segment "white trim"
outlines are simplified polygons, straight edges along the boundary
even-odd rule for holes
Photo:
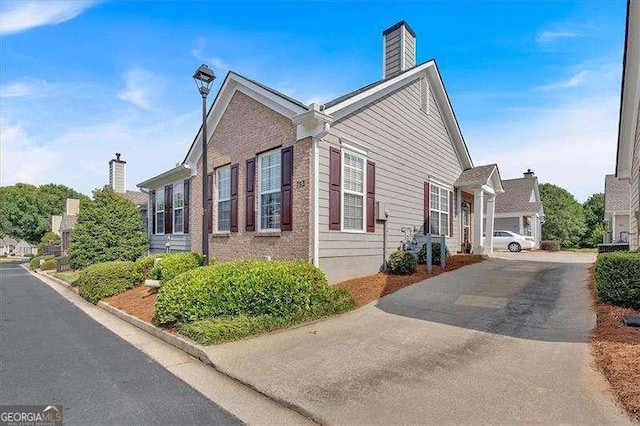
[[[367,171],[367,157],[359,152],[348,149],[343,146],[341,150],[341,232],[348,233],[366,233],[366,215]],[[363,214],[362,219],[362,230],[350,229],[346,229],[344,226],[345,222],[344,217],[345,212],[344,203],[344,197],[345,191],[350,194],[356,195],[362,197]],[[363,182],[362,193],[345,189],[345,153],[363,160]]]
[[[319,265],[319,146],[320,138],[317,137],[312,139],[313,159],[313,213],[313,263],[317,268]]]
[[[187,165],[182,164],[162,173],[156,176],[137,184],[136,186],[141,189],[153,189],[173,182],[177,179],[188,179],[191,175],[191,168]]]
[[[450,234],[451,222],[455,213],[452,215],[451,197],[450,195],[453,191],[453,187],[449,188],[438,184],[433,181],[429,181],[429,223],[427,224],[429,228],[429,233],[431,233],[431,226],[432,212],[438,212],[438,227],[441,232],[441,214],[446,214],[448,218],[446,229],[445,238],[453,237]],[[433,192],[433,187],[438,188],[438,204],[440,208],[442,194],[441,195],[441,191],[446,191],[447,207],[446,211],[439,208],[434,210],[431,200],[431,196]],[[438,234],[431,234],[434,235],[442,235],[442,233]]]
[[[154,198],[155,197],[154,203],[155,217],[155,224],[154,235],[165,235],[166,231],[165,221],[165,189],[163,185],[155,190]],[[159,225],[158,216],[161,212],[163,216],[162,225],[163,223],[162,232],[158,232],[158,223]],[[162,198],[161,196],[162,204],[162,210],[158,211],[158,192],[162,191]]]
[[[261,209],[262,205],[262,177],[261,179],[262,170],[261,159],[266,156],[275,154],[276,153],[280,154],[282,149],[278,148],[263,153],[257,156],[258,168],[257,178],[258,180],[258,192],[257,190],[258,199],[257,208],[258,206],[257,215],[257,228],[256,228],[258,232],[280,232],[282,228],[262,228],[262,213]],[[281,194],[281,177],[280,175],[279,184],[279,190],[273,190],[264,194],[268,194],[280,192]],[[282,174],[282,164],[280,164],[280,171]],[[282,199],[279,201],[281,202],[280,207],[282,210]],[[279,159],[281,162],[281,155],[276,157],[280,158]]]
[[[184,225],[185,221],[184,214],[184,180],[180,181],[177,181],[172,184],[172,234],[177,235],[184,235]],[[175,231],[175,214],[176,210],[182,210],[182,231],[178,232]],[[180,192],[182,193],[183,203],[182,207],[177,209],[175,205],[176,187],[180,187]]]
[[[207,142],[211,138],[235,93],[239,91],[287,118],[291,118],[304,112],[308,111],[308,109],[286,99],[244,78],[237,74],[230,72],[224,82],[209,112],[207,119]],[[189,150],[183,163],[195,166],[200,158],[202,149],[202,129],[199,130]]]
[[[347,139],[340,137],[340,143],[342,148],[360,155],[367,157],[369,153],[368,149],[362,145]]]
[[[430,176],[429,175],[427,179],[429,183],[434,183],[434,184],[449,190],[453,192],[454,188],[453,184],[449,184],[447,183],[443,180],[436,177]]]
[[[231,212],[231,173],[231,168],[229,164],[225,166],[219,167],[214,170],[215,176],[215,196],[216,218],[216,226],[214,232],[218,234],[225,233],[229,233],[231,226],[231,219],[229,222],[229,230],[220,230],[220,213],[219,204],[220,202],[229,201],[230,214]],[[219,184],[219,178],[218,173],[223,171],[228,169],[229,173],[228,181],[229,189],[229,199],[220,199],[219,194],[220,185]]]

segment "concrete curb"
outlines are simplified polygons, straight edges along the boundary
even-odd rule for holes
[[[241,379],[224,368],[214,363],[200,345],[188,339],[168,332],[152,324],[142,320],[104,302],[100,300],[96,306],[107,312],[128,323],[196,358],[205,364],[210,366],[220,373],[249,388],[269,399],[292,410],[316,423],[322,424],[326,423],[321,418],[302,407],[266,392],[256,387],[250,383]],[[46,278],[74,293],[72,286],[64,281],[43,272],[39,273],[30,269],[28,266],[21,265],[26,271],[42,281]]]

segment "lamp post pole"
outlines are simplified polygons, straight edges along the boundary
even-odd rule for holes
[[[206,100],[212,84],[215,79],[215,74],[207,65],[203,64],[194,73],[193,78],[198,88],[202,98],[202,192],[202,250],[203,262],[205,266],[209,264],[209,253],[208,228],[210,221],[210,214],[207,196],[209,191],[208,184],[207,138],[207,109]]]

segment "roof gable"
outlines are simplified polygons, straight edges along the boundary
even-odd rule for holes
[[[381,80],[363,87],[329,102],[321,107],[324,112],[332,116],[336,121],[350,114],[375,102],[413,81],[424,77],[428,79],[429,87],[438,106],[447,131],[452,142],[463,169],[473,168],[473,163],[459,126],[449,98],[435,60],[430,60],[392,78]]]
[[[539,193],[538,182],[536,177],[524,177],[522,178],[503,180],[504,194],[499,194],[496,198],[496,213],[541,213],[543,209]]]

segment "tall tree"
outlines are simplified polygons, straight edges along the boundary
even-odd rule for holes
[[[581,244],[585,246],[595,247],[597,244],[602,242],[603,237],[606,227],[604,218],[605,204],[605,193],[593,193],[583,205],[587,230],[584,235],[583,240]]]
[[[34,243],[38,243],[46,232],[51,230],[51,216],[64,213],[67,198],[79,198],[82,204],[88,201],[88,197],[64,185],[48,184],[39,187],[32,185],[19,183],[12,186],[0,187],[0,234],[22,239]]]
[[[556,240],[564,247],[573,247],[577,245],[586,231],[586,226],[585,215],[583,207],[567,190],[552,184],[545,183],[540,186],[540,193],[546,216],[544,225],[542,227],[542,238],[545,240]]]
[[[148,240],[141,217],[135,204],[129,200],[116,193],[108,187],[94,191],[94,200],[81,207],[75,229],[71,235],[71,240],[68,252],[68,264],[74,269],[82,269],[91,264],[116,260],[134,260],[148,252]]]

